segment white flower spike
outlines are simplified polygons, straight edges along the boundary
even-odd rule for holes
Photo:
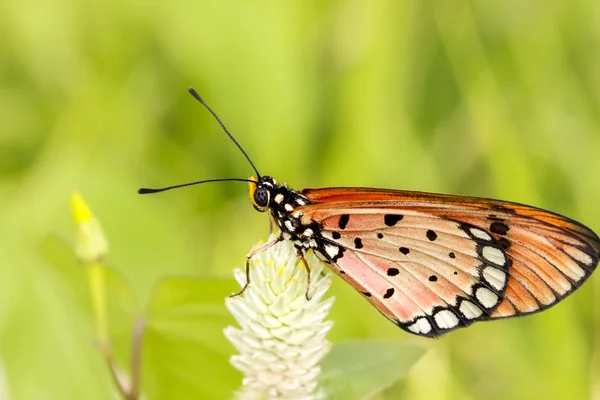
[[[317,380],[321,370],[318,363],[332,346],[325,338],[334,322],[324,320],[332,306],[334,298],[322,299],[331,284],[331,275],[322,273],[326,265],[311,252],[305,256],[311,268],[310,300],[305,299],[307,272],[297,256],[292,242],[283,241],[252,257],[250,264],[250,284],[241,296],[226,298],[226,306],[242,328],[227,327],[224,331],[225,335],[241,354],[230,357],[231,364],[245,375],[241,388],[237,394],[239,399],[266,399],[307,400],[316,399]],[[233,273],[242,288],[246,284],[245,272],[237,268]]]

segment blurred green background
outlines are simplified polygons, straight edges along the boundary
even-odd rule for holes
[[[600,4],[593,1],[390,1],[149,1],[3,0],[0,9],[0,398],[25,399],[107,399],[114,393],[110,377],[96,349],[86,281],[64,245],[74,238],[68,200],[71,190],[80,190],[103,224],[112,247],[107,262],[132,286],[132,293],[115,283],[114,341],[125,364],[132,315],[143,311],[162,276],[225,277],[226,281],[209,295],[217,308],[237,286],[231,276],[253,244],[268,237],[268,219],[251,208],[243,183],[214,184],[146,197],[136,195],[138,186],[163,186],[201,179],[248,176],[252,170],[205,109],[185,91],[191,85],[213,106],[262,171],[295,188],[348,185],[397,188],[501,198],[546,208],[573,217],[600,232],[600,56]],[[435,340],[414,338],[393,326],[340,279],[335,278],[332,341],[354,338],[398,338],[417,342],[430,348],[403,383],[389,389],[377,398],[444,399],[600,399],[600,277],[594,276],[577,292],[552,310],[528,318],[477,324]],[[194,321],[186,340],[150,332],[147,341],[163,351],[146,354],[143,386],[151,398],[182,398],[216,384],[226,394],[240,383],[241,375],[226,363],[233,349],[221,335],[222,323]],[[178,377],[175,388],[158,387],[163,376]]]

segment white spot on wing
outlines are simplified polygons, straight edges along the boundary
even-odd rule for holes
[[[274,201],[279,204],[280,203],[283,201],[284,197],[281,193],[280,193],[275,196]]]
[[[476,228],[470,228],[470,233],[477,238],[488,241],[492,240],[492,237],[486,232],[480,229]]]
[[[497,265],[503,266],[506,262],[506,258],[504,252],[496,247],[489,246],[485,246],[482,250],[482,256],[487,260]]]
[[[450,329],[455,327],[458,325],[459,321],[457,317],[454,313],[449,310],[441,310],[434,315],[435,323],[442,329]]]
[[[333,258],[338,255],[339,252],[339,248],[337,246],[328,244],[326,245],[325,246],[325,250],[329,257],[332,258]]]
[[[474,319],[479,317],[484,313],[481,309],[471,302],[464,299],[461,303],[459,310],[467,319]]]
[[[503,289],[506,283],[506,273],[500,269],[487,266],[489,267],[484,268],[483,272],[483,276],[487,282],[499,291]]]
[[[288,230],[293,232],[295,229],[295,228],[290,220],[286,220],[284,223],[285,225]]]
[[[416,322],[409,326],[408,327],[407,329],[415,333],[421,333],[426,334],[430,332],[432,328],[431,325],[426,318],[420,318],[416,320]]]
[[[297,219],[301,218],[303,216],[303,212],[301,211],[297,211],[293,213],[292,216]]]
[[[294,201],[299,205],[303,205],[307,204],[307,201],[304,199],[299,197]]]
[[[285,210],[289,212],[293,211],[294,207],[291,205],[286,203],[284,206]]]
[[[312,229],[308,228],[304,230],[303,235],[307,237],[309,237],[313,235],[314,233]]]
[[[484,287],[479,287],[476,291],[475,295],[477,299],[483,306],[487,308],[491,308],[497,304],[499,300],[498,296],[490,290]]]

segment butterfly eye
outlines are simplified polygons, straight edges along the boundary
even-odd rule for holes
[[[254,192],[253,199],[254,197],[254,202],[256,206],[262,208],[266,208],[269,202],[270,194],[268,190],[266,188],[262,187],[258,187]]]

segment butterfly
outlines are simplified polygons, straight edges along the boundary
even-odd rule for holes
[[[246,255],[246,285],[238,295],[250,284],[249,261],[253,256],[283,240],[293,242],[298,256],[309,271],[304,255],[311,250],[337,274],[353,287],[387,318],[409,333],[427,337],[435,337],[479,321],[521,316],[542,311],[556,304],[581,286],[596,268],[600,257],[600,239],[592,230],[578,222],[550,211],[511,202],[471,197],[397,190],[349,187],[319,188],[297,191],[276,181],[272,176],[261,176],[250,158],[216,114],[193,88],[189,92],[207,108],[254,169],[256,176],[249,179],[230,178],[199,181],[160,189],[139,189],[140,194],[153,193],[207,182],[234,181],[248,182],[251,201],[255,209],[269,214],[271,225],[277,227],[278,235]],[[308,280],[306,294],[308,299],[310,284]]]

